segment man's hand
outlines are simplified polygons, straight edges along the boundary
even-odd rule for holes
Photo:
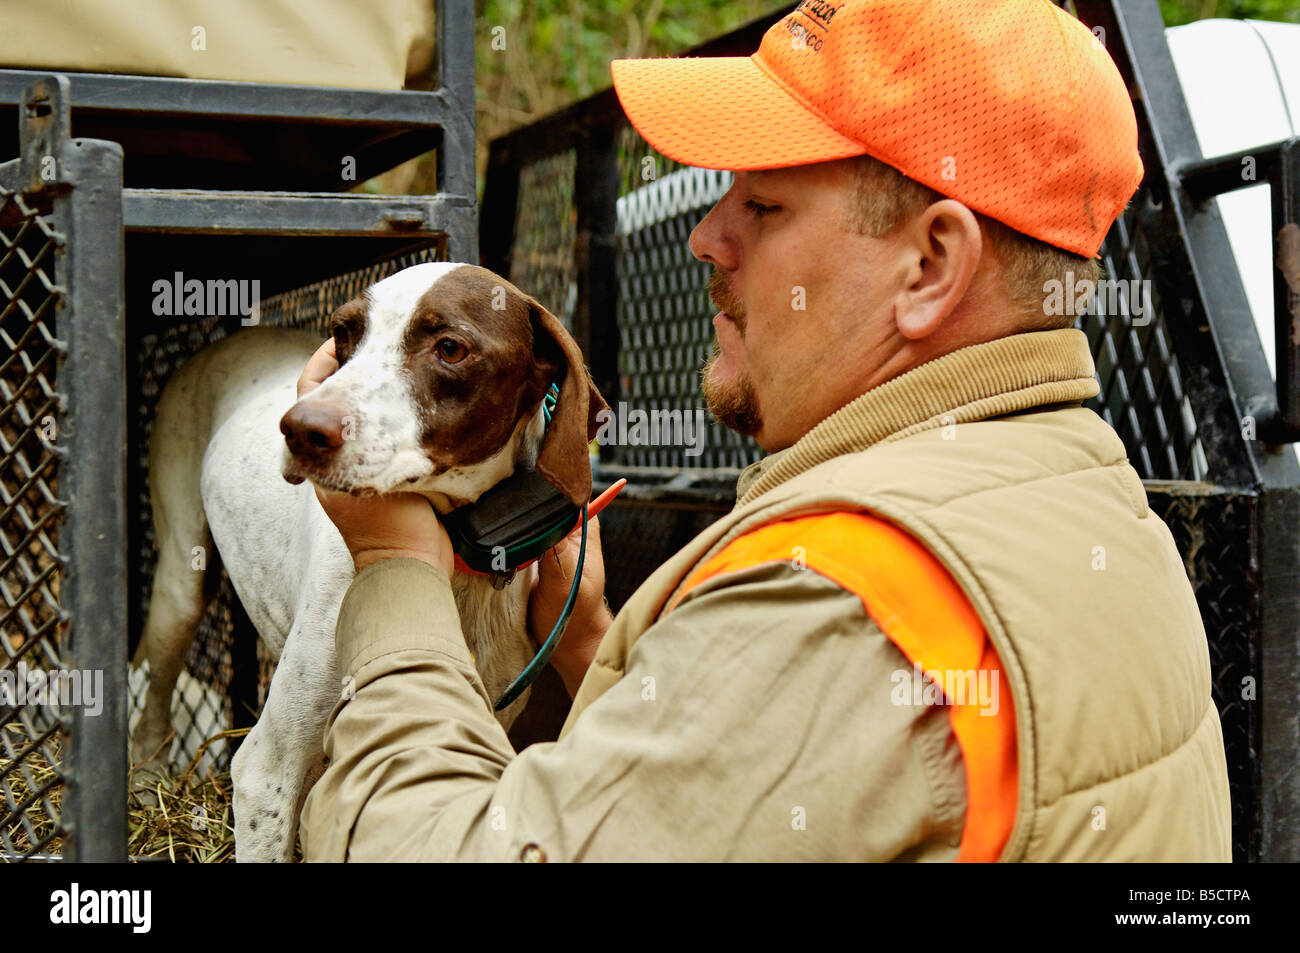
[[[417,494],[399,493],[365,498],[323,489],[313,483],[321,507],[339,530],[353,558],[356,573],[381,559],[403,557],[420,559],[442,570],[450,579],[453,569],[453,548],[429,501]],[[299,398],[311,392],[339,368],[332,337],[313,354],[298,381],[297,390]]]
[[[593,516],[588,522],[587,541],[582,577],[571,618],[551,660],[571,698],[575,695],[602,638],[612,622],[612,616],[604,599],[605,575],[598,518]],[[572,585],[581,537],[580,526],[538,560],[538,576],[530,594],[528,617],[530,633],[539,646],[547,639],[562,610]]]

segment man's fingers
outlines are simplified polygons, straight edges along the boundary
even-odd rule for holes
[[[333,336],[324,342],[310,358],[298,381],[296,395],[300,398],[314,389],[337,370],[339,366],[336,356],[335,344]]]

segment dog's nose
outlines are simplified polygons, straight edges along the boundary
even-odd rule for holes
[[[318,401],[308,401],[296,404],[281,419],[280,428],[285,437],[290,452],[298,457],[307,458],[319,457],[330,454],[344,444],[345,417],[337,407]]]

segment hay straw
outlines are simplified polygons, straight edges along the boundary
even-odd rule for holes
[[[130,795],[128,804],[129,830],[128,854],[133,858],[205,863],[234,861],[234,839],[231,784],[229,772],[196,774],[197,766],[208,747],[220,740],[244,736],[249,728],[220,731],[201,744],[184,772],[178,777],[161,777],[154,780],[150,792],[157,801],[157,806],[146,805],[135,792]]]
[[[202,743],[186,768],[179,776],[157,778],[149,792],[157,799],[157,807],[145,804],[133,791],[128,797],[128,855],[131,859],[203,863],[233,862],[235,858],[231,782],[229,771],[199,773],[197,767],[208,747],[222,740],[244,736],[249,728],[221,731]],[[56,828],[45,808],[44,800],[57,812],[61,810],[61,785],[56,784],[18,813],[33,826],[37,841],[32,840],[18,815],[6,820],[3,830],[18,853],[27,854],[37,847],[42,854],[57,854],[62,848],[62,836],[56,836],[42,847],[39,843]],[[20,805],[59,774],[39,749],[33,749],[17,763],[0,754],[0,779],[8,788],[11,799]],[[61,758],[58,734],[45,741],[57,760]],[[26,745],[24,736],[16,734],[10,737],[14,750],[20,754]],[[0,818],[9,815],[8,805],[0,801]],[[295,845],[294,860],[301,860],[300,849]]]
[[[44,748],[52,749],[56,762],[61,759],[61,733],[56,731],[44,740],[43,747],[29,747],[31,740],[21,723],[12,722],[3,727],[8,734],[6,747],[0,747],[0,784],[8,790],[8,800],[0,798],[0,813],[5,838],[17,853],[24,855],[37,852],[44,854],[56,853],[62,849],[62,837],[56,834],[56,825],[46,808],[47,801],[56,816],[61,812],[62,784],[58,781],[59,773],[44,755]],[[0,856],[6,856],[6,840],[0,840]],[[14,750],[18,757],[10,760],[5,750]],[[34,830],[29,833],[24,817]],[[18,809],[11,811],[10,804]]]

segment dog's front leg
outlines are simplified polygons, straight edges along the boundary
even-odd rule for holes
[[[231,762],[236,851],[238,862],[290,862],[297,834],[299,813],[309,783],[317,778],[323,758],[323,740],[327,719],[340,694],[331,615],[325,624],[295,625],[289,636],[275,672],[263,712]]]

